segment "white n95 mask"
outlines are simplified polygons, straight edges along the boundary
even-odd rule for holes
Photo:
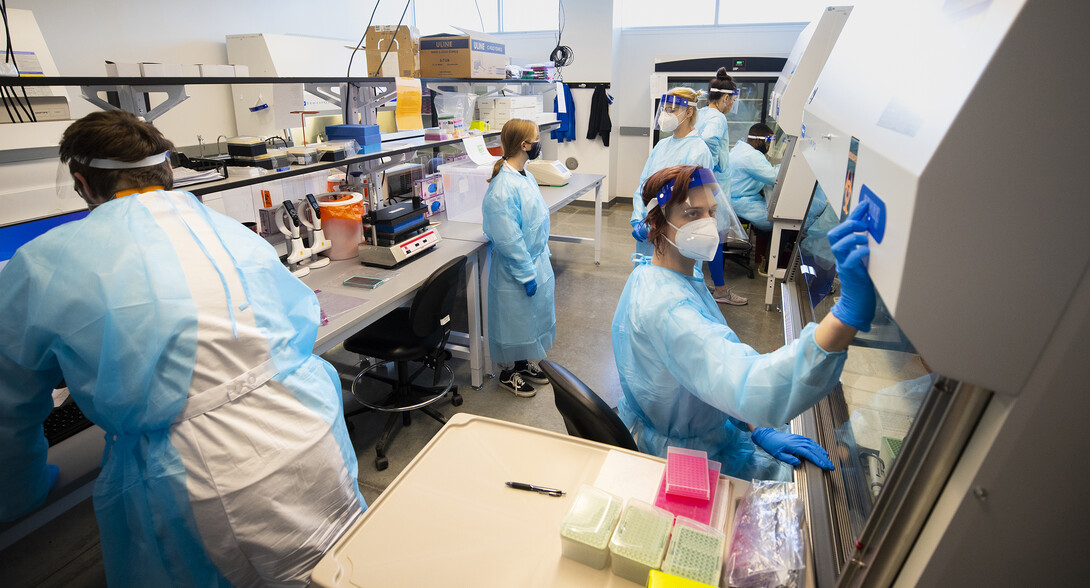
[[[679,120],[675,113],[662,112],[659,117],[658,122],[658,129],[667,133],[672,133],[679,125]]]
[[[676,247],[683,256],[700,261],[712,261],[720,245],[720,241],[715,218],[703,218],[686,224],[679,228],[668,221],[669,225],[677,230],[675,237],[676,242],[667,240]]]

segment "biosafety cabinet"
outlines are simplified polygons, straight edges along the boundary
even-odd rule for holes
[[[1090,442],[1090,277],[1090,208],[1081,135],[1088,129],[1085,27],[1090,11],[1085,3],[1006,0],[922,0],[909,3],[861,3],[854,8],[805,102],[797,147],[817,177],[812,190],[823,190],[837,219],[858,205],[868,207],[869,270],[880,300],[873,328],[853,341],[841,381],[831,395],[792,423],[794,432],[813,436],[829,450],[837,470],[826,473],[809,464],[795,473],[804,491],[813,577],[818,586],[1062,586],[1086,584],[1081,564],[1090,541],[1086,472],[1080,450]],[[781,287],[786,338],[792,340],[808,320],[821,320],[840,294],[826,233],[834,222],[818,222],[804,232],[794,255],[793,272]]]

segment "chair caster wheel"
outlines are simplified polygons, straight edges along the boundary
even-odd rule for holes
[[[382,471],[388,469],[388,459],[385,457],[377,457],[375,460],[375,466],[378,471]]]
[[[454,406],[461,406],[463,403],[463,399],[461,395],[457,395],[452,397],[451,404]]]
[[[600,266],[601,265],[600,261],[596,261],[595,264],[596,266]]]

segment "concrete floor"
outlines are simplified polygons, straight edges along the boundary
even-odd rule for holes
[[[630,254],[635,250],[628,223],[631,205],[617,205],[603,212],[603,243],[600,267],[593,263],[593,248],[589,245],[551,242],[556,280],[557,336],[548,358],[564,366],[614,407],[622,394],[612,354],[610,325],[617,301],[631,269]],[[89,587],[106,586],[92,505],[89,499],[0,553],[0,586],[44,586]],[[351,436],[359,457],[359,486],[368,504],[374,501],[439,429],[441,424],[419,413],[414,414],[411,426],[399,430],[388,450],[389,468],[381,473],[374,468],[374,446],[384,427],[385,414],[365,413],[350,419],[355,426]],[[487,379],[480,391],[470,388],[467,362],[456,362],[456,380],[465,403],[455,408],[445,400],[436,406],[445,415],[462,412],[487,416],[564,433],[563,421],[555,408],[551,387],[540,387],[536,396],[525,400],[499,388],[495,379]],[[743,307],[720,305],[726,319],[742,340],[764,354],[783,345],[781,314],[776,310],[766,311],[763,302],[765,277],[748,278],[742,269],[728,261],[725,275],[727,282],[751,302]],[[593,208],[569,206],[552,215],[552,233],[593,237]],[[355,358],[336,349],[328,355],[335,361],[347,363]],[[455,318],[455,328],[466,319]]]

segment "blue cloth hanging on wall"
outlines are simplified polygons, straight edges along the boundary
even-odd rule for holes
[[[567,84],[563,84],[563,98],[565,101],[565,112],[561,112],[557,100],[561,97],[558,95],[554,100],[554,108],[561,125],[550,133],[551,138],[556,140],[561,143],[568,141],[576,141],[574,102],[570,90]]]

